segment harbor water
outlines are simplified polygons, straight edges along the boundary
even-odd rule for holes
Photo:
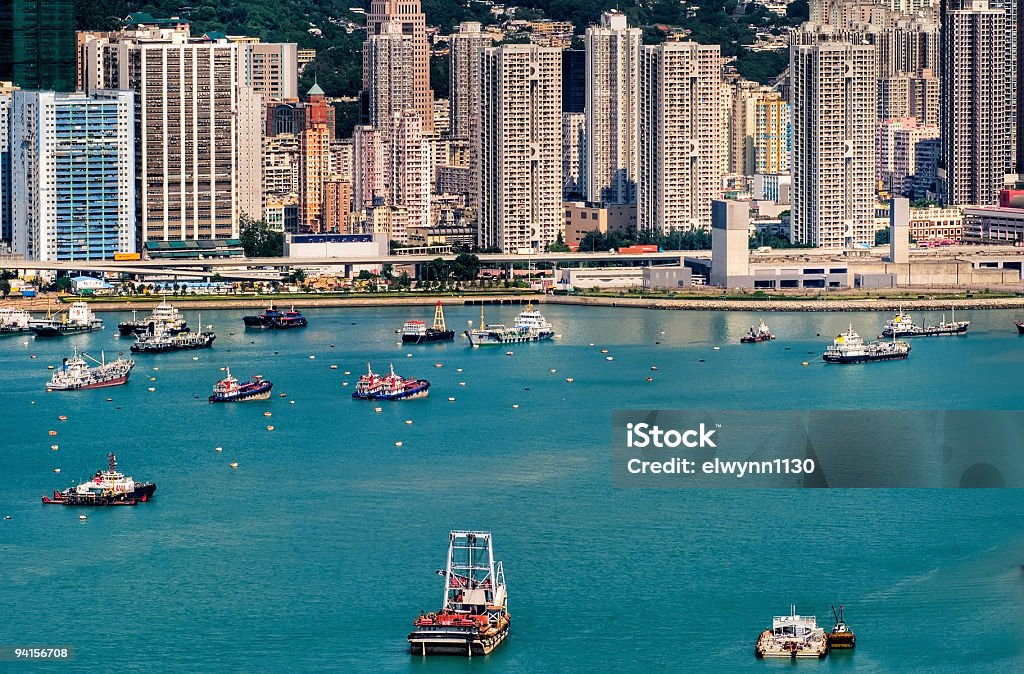
[[[858,648],[797,666],[807,671],[1007,671],[1024,669],[1024,490],[797,490],[613,489],[610,420],[615,409],[762,409],[766,421],[780,409],[1021,409],[1024,339],[1016,334],[1011,311],[957,311],[956,318],[973,321],[968,335],[915,339],[909,360],[846,366],[823,364],[821,351],[850,321],[865,339],[878,335],[889,314],[784,313],[764,315],[777,340],[749,346],[738,341],[759,316],[736,312],[682,312],[546,305],[540,308],[562,337],[551,342],[470,349],[461,334],[480,308],[451,306],[445,313],[456,342],[401,346],[396,332],[409,317],[430,321],[431,308],[308,309],[309,327],[285,331],[246,330],[239,311],[203,311],[202,318],[218,335],[212,349],[138,356],[129,384],[111,389],[47,394],[44,383],[74,345],[96,357],[128,352],[129,340],[114,338],[122,314],[104,313],[104,331],[55,339],[0,338],[1,468],[0,519],[0,645],[75,646],[77,671],[201,671],[775,671],[792,663],[754,660],[757,635],[792,605],[830,628],[832,604],[843,604]],[[440,577],[450,529],[491,530],[508,581],[511,636],[487,658],[424,658],[409,655],[405,638],[419,612],[439,610],[443,590]],[[159,485],[152,501],[135,507],[83,509],[41,505],[40,497],[85,480],[105,465],[107,452],[116,452],[122,472]],[[391,403],[355,401],[349,396],[369,361],[375,370],[431,380],[429,399]],[[275,382],[271,400],[211,406],[206,397],[226,366],[240,379],[259,374]],[[488,307],[487,320],[511,323],[520,307]],[[916,321],[938,322],[938,312],[913,312]],[[33,665],[33,671],[57,671],[71,665]],[[878,427],[879,436],[904,433],[900,427]]]

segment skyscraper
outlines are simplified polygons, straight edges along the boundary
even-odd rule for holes
[[[577,199],[585,193],[587,144],[586,143],[586,118],[584,113],[562,113],[562,157],[563,197]]]
[[[423,136],[422,121],[415,111],[410,110],[395,114],[392,137],[389,144],[387,189],[389,206],[405,210],[406,216],[404,222],[392,227],[392,239],[400,243],[406,243],[408,239],[407,233],[409,227],[428,227],[431,223],[430,212],[431,176],[431,146]]]
[[[408,70],[410,81],[411,108],[417,111],[423,121],[423,133],[431,133],[433,129],[433,93],[430,87],[429,75],[430,65],[430,50],[426,35],[425,19],[419,0],[372,0],[367,15],[367,43],[375,36],[392,31],[404,36],[411,42],[411,64]],[[372,65],[365,57],[366,45],[364,46],[363,90],[370,92],[380,84],[381,69]],[[387,115],[401,110],[392,108]],[[395,24],[390,29],[386,24]]]
[[[0,80],[13,81],[15,85],[28,89],[74,91],[76,81],[75,28],[75,4],[73,0],[4,0],[0,5]]]
[[[299,136],[299,224],[301,232],[319,232],[323,230],[322,212],[324,201],[323,186],[330,173],[330,135],[327,123],[327,106],[322,89],[315,83],[307,93],[307,102],[304,107],[305,115],[304,129]]]
[[[406,110],[415,110],[424,119],[417,93],[416,67],[419,47],[413,36],[402,32],[402,24],[395,22],[386,22],[378,25],[378,32],[370,35],[364,45],[364,68],[370,75],[370,84],[363,89],[366,99],[369,125],[389,135],[395,112],[400,113]],[[425,128],[433,128],[433,106],[431,101],[428,121],[424,121]]]
[[[588,27],[585,37],[586,67],[586,193],[589,201],[609,203],[636,203],[638,94],[639,86],[638,71],[642,31],[637,28],[629,28],[627,18],[616,10],[601,14],[601,25]]]
[[[1005,11],[988,8],[987,0],[971,0],[958,5],[952,2],[945,15],[942,36],[942,74],[940,123],[942,143],[940,178],[943,184],[945,204],[953,205],[988,205],[996,203],[1004,178],[1012,163],[1008,118],[1006,111],[1006,68]]]
[[[11,99],[10,94],[0,94],[0,253],[11,244],[11,220],[12,216],[11,191],[10,154],[9,147],[9,119]]]
[[[93,95],[31,91],[15,91],[11,102],[10,131],[12,154],[13,249],[27,259],[47,261],[110,260],[119,252],[134,252],[136,243],[134,129],[134,100],[131,91],[97,91]]]
[[[792,89],[792,177],[792,238],[794,242],[826,247],[845,247],[853,244],[874,242],[876,96],[875,46],[847,41],[840,33],[827,26],[806,24],[791,35],[790,74]]]
[[[451,138],[470,139],[476,136],[474,125],[479,113],[479,91],[471,85],[478,80],[477,71],[480,63],[477,53],[479,49],[491,46],[492,39],[489,33],[481,32],[481,25],[477,22],[464,22],[459,25],[458,31],[450,37],[450,134]]]
[[[711,227],[711,202],[721,193],[722,145],[720,89],[722,65],[719,46],[687,42],[672,42],[642,48],[640,61],[638,226],[642,231],[664,232]]]
[[[143,241],[236,238],[239,234],[239,220],[243,214],[259,219],[263,216],[262,170],[263,118],[264,107],[260,96],[246,85],[237,52],[239,45],[222,40],[191,39],[186,25],[185,30],[152,28],[87,39],[82,48],[84,84],[89,93],[105,88],[135,91],[136,119],[138,223]]]
[[[561,49],[519,44],[481,49],[480,86],[481,95],[479,168],[475,173],[479,230],[478,243],[484,247],[496,247],[507,253],[541,249],[554,242],[563,224],[562,208]]]

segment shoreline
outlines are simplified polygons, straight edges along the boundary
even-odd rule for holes
[[[903,310],[991,310],[1024,309],[1024,297],[893,299],[886,298],[852,299],[809,299],[801,298],[768,300],[754,299],[691,298],[681,299],[597,296],[558,296],[527,293],[509,294],[479,294],[417,297],[413,296],[301,297],[246,296],[234,298],[194,299],[169,296],[167,300],[184,310],[263,309],[271,303],[299,308],[384,307],[390,306],[409,307],[431,306],[440,301],[444,306],[517,305],[529,303],[563,305],[617,307],[657,310],[700,311],[791,312],[879,312]],[[97,312],[127,312],[137,309],[147,311],[166,298],[156,296],[125,301],[88,300],[90,308]],[[2,303],[42,313],[51,308],[65,309],[67,305],[50,296],[31,300],[15,299]]]

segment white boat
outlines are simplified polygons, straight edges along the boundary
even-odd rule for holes
[[[818,627],[815,616],[803,616],[796,613],[796,607],[792,604],[790,616],[773,616],[772,627],[760,634],[755,647],[756,657],[788,658],[809,657],[823,658],[829,652],[824,628]]]
[[[25,310],[10,306],[0,307],[0,335],[10,335],[30,331],[29,325],[32,319],[30,314]]]
[[[883,360],[904,359],[908,358],[910,349],[909,343],[895,340],[889,341],[880,341],[865,343],[859,334],[855,332],[850,324],[848,331],[838,335],[823,354],[823,360],[832,363],[859,363]]]
[[[154,308],[149,317],[142,319],[137,319],[137,311],[133,310],[132,320],[123,322],[118,325],[119,331],[122,336],[128,336],[137,333],[157,334],[164,332],[176,334],[187,330],[187,322],[177,309],[166,301],[165,296],[161,303]]]
[[[134,360],[119,358],[109,363],[105,361],[105,356],[101,353],[101,360],[94,359],[85,354],[79,355],[76,347],[72,359],[64,358],[61,366],[55,370],[50,381],[46,384],[47,391],[84,390],[114,386],[127,383],[131,371],[135,364]],[[97,366],[90,366],[85,357],[94,362]]]
[[[59,336],[64,334],[76,332],[84,332],[103,329],[103,321],[94,314],[86,302],[75,302],[69,308],[66,315],[48,316],[42,319],[34,319],[30,321],[29,328],[39,337]]]
[[[910,315],[903,312],[901,307],[896,316],[885,323],[881,337],[901,337],[950,335],[965,334],[971,321],[955,321],[955,309],[952,310],[952,321],[946,322],[944,313],[941,322],[936,325],[927,325],[919,326],[914,323]]]
[[[508,636],[510,621],[507,605],[507,593],[502,564],[494,559],[492,537],[489,532],[451,531],[446,569],[436,572],[444,577],[442,608],[438,613],[421,614],[414,622],[414,629],[408,636],[411,654],[418,655],[450,654],[470,656],[488,654]]]
[[[503,324],[485,324],[483,304],[481,308],[480,327],[475,329],[464,331],[471,346],[478,346],[543,341],[553,339],[555,332],[551,323],[546,320],[540,312],[533,309],[533,304],[529,303],[526,308],[517,317],[512,327],[508,327]]]

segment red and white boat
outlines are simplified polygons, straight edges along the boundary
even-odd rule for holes
[[[79,355],[76,347],[72,359],[65,358],[59,368],[55,369],[51,379],[46,385],[47,391],[61,391],[94,389],[126,384],[135,363],[132,359],[119,358],[109,363],[105,361],[105,357],[101,352],[101,360],[94,359],[85,354]],[[97,366],[90,366],[85,357],[93,361]]]
[[[383,376],[375,374],[369,364],[367,373],[361,376],[352,395],[354,399],[373,400],[407,400],[427,397],[430,385],[429,381],[421,379],[409,378],[403,378],[395,373],[392,365],[389,370],[389,374]]]

